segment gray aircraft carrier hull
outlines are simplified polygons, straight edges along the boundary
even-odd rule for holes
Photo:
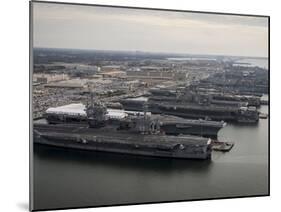
[[[217,138],[218,131],[223,128],[226,124],[225,122],[221,122],[201,120],[184,119],[179,117],[163,115],[159,115],[153,114],[150,118],[159,120],[162,124],[161,125],[161,129],[168,135],[176,135],[185,134],[202,136],[214,138]],[[64,120],[54,115],[50,116],[46,115],[46,119],[50,124],[54,124],[58,125],[70,123],[70,124],[85,125],[89,122],[86,118],[82,119],[81,117],[74,117],[70,120],[71,119]],[[109,119],[106,124],[115,125],[119,125],[126,121],[121,119],[119,120],[115,120]]]
[[[240,122],[241,118],[245,117],[239,113],[239,107],[214,106],[207,106],[178,103],[164,102],[159,103],[159,102],[148,101],[148,110],[155,114],[162,114],[176,116],[189,119],[203,119],[207,117],[214,121],[221,121],[236,122]],[[130,100],[124,99],[126,100],[119,100],[125,110],[129,110],[142,111],[143,106],[143,102],[139,101]],[[257,111],[253,116],[247,117],[244,120],[245,123],[258,123],[259,120]]]
[[[108,130],[103,131],[98,129],[83,128],[83,129],[75,127],[62,127],[47,125],[41,125],[34,125],[34,143],[48,145],[65,148],[70,148],[86,150],[107,152],[127,154],[147,156],[171,158],[192,159],[211,159],[211,153],[212,151],[210,139],[206,138],[191,136],[177,136],[155,135],[131,134],[115,132],[109,134]]]

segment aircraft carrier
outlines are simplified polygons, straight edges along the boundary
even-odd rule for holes
[[[148,108],[151,113],[172,115],[182,117],[184,118],[213,120],[220,121],[228,121],[242,123],[257,123],[259,119],[259,113],[255,106],[249,106],[248,102],[240,101],[230,101],[226,99],[222,100],[214,99],[211,94],[203,94],[192,90],[181,92],[169,92],[163,91],[159,90],[153,90],[150,96],[146,97],[129,98],[125,99],[121,99],[120,102],[123,106],[125,110],[141,110],[144,104],[148,104]],[[222,96],[226,98],[228,96]]]
[[[168,115],[151,114],[151,112],[146,112],[147,116],[149,116],[151,120],[158,120],[160,124],[160,130],[164,131],[168,135],[178,135],[182,134],[197,135],[206,137],[217,138],[218,131],[227,125],[222,121],[210,121],[199,119],[195,120],[191,119],[185,119],[180,117]],[[81,103],[76,103],[53,108],[49,108],[44,114],[44,119],[49,123],[58,125],[69,124],[69,123],[83,126],[88,124],[88,122],[91,127],[92,123],[93,122],[89,122],[88,117],[86,113],[85,106]],[[117,125],[124,128],[129,125],[132,119],[137,119],[145,114],[143,112],[131,111],[127,111],[118,109],[114,109],[106,108],[106,113],[104,114],[108,119],[106,121],[108,125]],[[95,122],[93,124],[95,127]]]
[[[212,89],[202,88],[192,85],[188,86],[188,87],[181,89],[180,93],[188,92],[191,90],[197,92],[198,95],[207,95],[211,96],[210,100],[212,104],[217,105],[250,106],[260,107],[262,101],[261,97],[252,95],[241,95],[229,92],[224,92],[217,90],[213,88]],[[179,92],[175,90],[163,89],[150,89],[150,95],[151,93],[150,99],[153,100],[158,100],[158,101],[164,98],[165,100],[170,101],[174,101],[174,97],[175,99],[179,93]]]
[[[107,113],[106,108],[102,103],[96,101],[86,106],[86,112],[90,127],[82,126],[75,124],[69,124],[54,125],[46,123],[34,123],[33,128],[35,143],[60,147],[110,152],[128,154],[173,158],[192,159],[210,159],[212,151],[212,139],[198,136],[183,135],[177,136],[166,135],[165,132],[160,130],[160,123],[157,119],[152,120],[145,111],[143,116],[133,117],[126,128],[113,125],[109,125],[107,121],[108,117],[104,115]]]

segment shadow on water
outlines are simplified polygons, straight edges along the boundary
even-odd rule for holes
[[[121,154],[101,152],[80,150],[59,148],[60,147],[44,146],[46,145],[34,144],[34,153],[36,157],[40,160],[46,160],[54,162],[67,163],[95,166],[95,167],[99,166],[122,169],[133,170],[144,170],[148,171],[151,170],[160,172],[164,172],[176,170],[191,170],[197,172],[206,172],[212,165],[212,160],[199,160],[163,158],[141,156]]]
[[[27,203],[21,202],[23,203],[17,203],[18,208],[19,208],[24,211],[29,211],[29,204]]]

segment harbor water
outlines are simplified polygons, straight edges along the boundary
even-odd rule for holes
[[[245,66],[259,66],[257,67],[268,69],[268,67],[269,63],[268,58],[259,58],[254,59],[242,59],[235,62],[247,63],[246,64]],[[238,65],[242,66],[244,65],[240,64]]]
[[[268,119],[261,119],[257,125],[239,125],[229,124],[219,132],[219,139],[236,142],[234,147],[229,153],[213,152],[212,160],[189,160],[167,159],[94,152],[63,149],[38,145],[34,145],[34,195],[35,209],[43,209],[107,205],[182,200],[261,195],[268,195]],[[261,112],[268,113],[268,106],[261,106]]]

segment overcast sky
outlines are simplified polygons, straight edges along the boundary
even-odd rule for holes
[[[180,53],[203,54],[215,54],[245,56],[256,56],[267,57],[268,45],[268,27],[267,18],[224,15],[203,14],[199,13],[175,12],[145,10],[89,6],[70,5],[43,3],[33,3],[34,7],[34,18],[33,22],[34,32],[34,47],[62,48],[87,49],[112,50],[122,50],[162,52]]]

